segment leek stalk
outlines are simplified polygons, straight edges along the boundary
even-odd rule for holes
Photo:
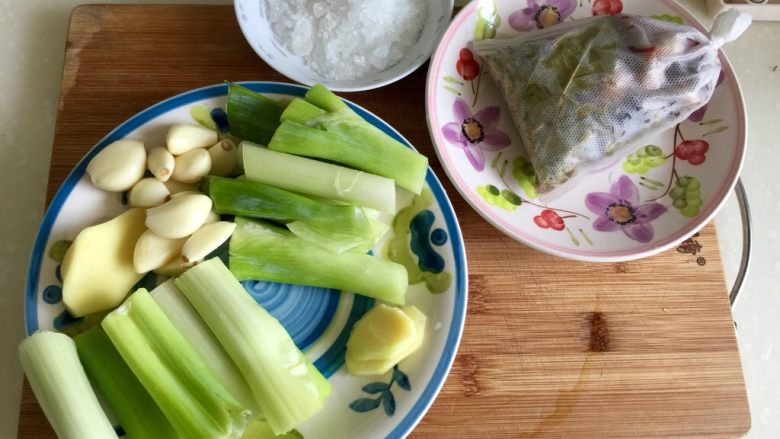
[[[288,231],[268,223],[236,217],[237,228],[231,238],[229,249],[230,269],[239,280],[263,280],[332,288],[353,292],[396,304],[403,304],[408,284],[408,276],[405,268],[399,264],[363,253],[349,252],[335,254],[295,236]]]
[[[214,202],[214,208],[219,213],[267,219],[285,222],[290,221],[287,226],[293,233],[307,240],[336,252],[369,247],[376,241],[375,229],[361,208],[350,205],[337,205],[314,199],[289,191],[254,181],[230,179],[218,177],[209,177],[207,183],[209,195]]]
[[[241,142],[245,175],[249,180],[261,182],[284,189],[311,196],[364,206],[392,214],[396,212],[396,201],[395,182],[391,179],[312,159],[270,150],[247,142]]]
[[[195,351],[204,362],[221,381],[232,395],[243,405],[252,411],[254,415],[259,415],[259,410],[244,378],[206,324],[176,286],[173,279],[169,279],[150,292],[152,297],[176,327],[185,337]]]
[[[254,301],[218,257],[201,263],[187,271],[175,281],[176,285],[197,311],[235,363],[249,385],[257,403],[274,433],[278,435],[286,433],[318,412],[323,408],[324,395],[318,384],[326,383],[329,394],[329,385],[298,348],[284,328],[277,320]]]
[[[355,115],[345,102],[322,84],[315,84],[305,93],[305,98],[307,102],[320,108],[326,111],[331,112],[342,110],[346,110],[353,115]]]
[[[129,438],[176,438],[180,437],[151,397],[126,364],[100,326],[95,326],[77,336],[75,340],[79,357],[90,380],[108,403]]]
[[[198,355],[145,289],[139,289],[122,304],[103,319],[102,327],[124,360],[180,435],[188,439],[205,438],[240,438],[249,420],[250,412],[235,399]]]
[[[324,115],[326,112],[320,108],[300,98],[295,98],[288,105],[280,117],[280,121],[291,120],[300,123],[304,123],[307,121],[316,117]]]
[[[239,138],[263,144],[267,144],[279,124],[279,120],[284,108],[282,104],[261,94],[239,85],[231,83],[228,87],[227,109],[228,123],[231,134]]]
[[[19,344],[19,355],[22,367],[40,405],[58,437],[62,439],[98,439],[117,438],[117,434],[103,411],[89,382],[82,365],[79,361],[76,346],[73,340],[65,334],[43,331],[28,337]]]
[[[343,112],[334,112],[309,120],[305,125],[289,120],[282,122],[267,145],[271,150],[337,162],[363,171],[393,179],[396,184],[417,194],[421,192],[427,170],[427,158],[388,136],[362,119]]]

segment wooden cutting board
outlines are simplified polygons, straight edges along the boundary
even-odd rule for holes
[[[344,95],[392,124],[429,158],[435,172],[443,179],[462,226],[469,262],[469,302],[465,331],[452,371],[434,404],[411,436],[416,438],[555,437],[578,438],[633,437],[737,437],[749,431],[750,419],[743,377],[714,225],[710,224],[684,246],[642,261],[611,264],[577,263],[542,254],[508,238],[488,224],[467,205],[445,177],[429,140],[423,104],[427,65],[404,80],[378,90]],[[287,80],[262,62],[243,39],[230,6],[90,5],[74,9],[69,31],[48,188],[47,202],[82,155],[116,125],[153,103],[187,90],[227,80]],[[19,438],[50,438],[55,436],[25,383],[19,425]]]

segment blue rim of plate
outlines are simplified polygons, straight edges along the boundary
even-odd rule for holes
[[[46,245],[54,223],[70,193],[84,174],[87,164],[99,151],[112,142],[123,138],[143,124],[163,114],[187,104],[202,100],[227,95],[227,84],[216,84],[188,91],[157,103],[127,119],[92,147],[78,163],[61,185],[47,209],[37,233],[29,263],[25,288],[25,328],[28,336],[38,330],[37,307],[37,286]],[[442,354],[430,380],[410,411],[389,434],[389,438],[403,437],[409,434],[429,408],[444,382],[454,360],[460,340],[465,320],[467,299],[467,266],[462,236],[453,207],[441,183],[429,166],[425,179],[442,211],[450,234],[456,268],[454,308],[448,335]],[[236,82],[257,92],[303,97],[308,87],[285,83],[257,81]],[[343,99],[351,108],[367,121],[395,139],[414,149],[410,142],[383,120],[364,108],[348,100]]]

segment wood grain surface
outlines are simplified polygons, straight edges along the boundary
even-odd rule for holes
[[[469,265],[469,302],[465,331],[452,371],[434,404],[411,436],[416,438],[555,437],[580,438],[631,437],[737,437],[749,430],[750,420],[742,372],[714,226],[710,223],[695,240],[702,247],[695,255],[673,249],[661,255],[636,262],[609,264],[576,263],[539,253],[501,234],[472,210],[446,179],[430,143],[424,112],[426,65],[404,80],[376,91],[344,94],[393,125],[430,159],[434,171],[443,179],[463,229]],[[153,103],[190,89],[228,80],[286,80],[261,61],[244,41],[230,6],[88,5],[73,11],[68,39],[48,189],[48,202],[73,166],[91,146],[121,122]],[[50,438],[55,436],[25,383],[19,426],[19,438]]]

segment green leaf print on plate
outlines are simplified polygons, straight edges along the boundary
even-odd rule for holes
[[[497,11],[497,7],[496,2],[492,1],[480,6],[477,11],[477,21],[474,33],[474,41],[496,38],[496,29],[501,25],[501,19]]]
[[[684,24],[684,20],[681,16],[666,14],[660,14],[656,15],[653,15],[649,17],[658,20],[670,22],[682,25]]]
[[[476,187],[476,192],[489,204],[510,211],[514,211],[519,205],[508,200],[496,186],[492,185],[484,185]]]
[[[536,174],[532,165],[529,160],[522,156],[518,156],[513,160],[512,167],[512,175],[529,198],[537,198],[538,194],[535,188],[535,184]]]
[[[203,126],[212,129],[216,130],[217,126],[212,118],[211,113],[211,109],[205,105],[200,104],[198,105],[194,105],[190,107],[190,115],[194,121]]]
[[[642,174],[646,173],[651,168],[657,167],[667,162],[668,158],[660,147],[653,145],[645,145],[627,156],[623,163],[623,168],[627,173]]]
[[[412,204],[399,211],[393,222],[393,237],[389,240],[384,249],[388,259],[403,265],[407,269],[410,285],[425,282],[428,291],[434,294],[439,294],[448,290],[452,280],[452,275],[445,269],[445,261],[433,247],[443,245],[447,239],[446,232],[442,229],[431,230],[435,219],[434,213],[428,209],[433,200],[432,194],[429,189],[424,189],[420,195],[415,197]]]

